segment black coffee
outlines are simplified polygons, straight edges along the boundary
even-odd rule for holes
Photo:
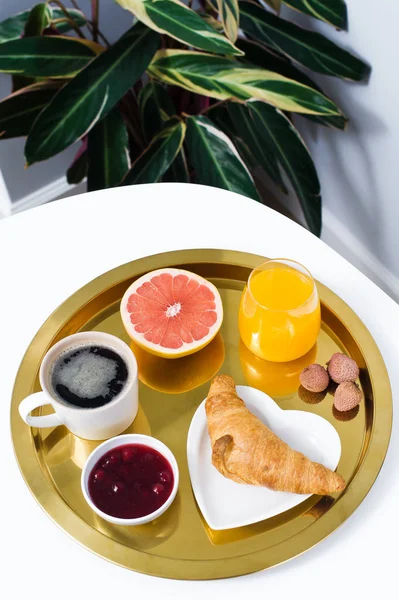
[[[97,408],[109,403],[121,392],[128,378],[128,368],[121,356],[111,349],[106,347],[87,344],[66,351],[60,355],[52,367],[51,378],[51,385],[57,399],[65,404],[87,409]]]

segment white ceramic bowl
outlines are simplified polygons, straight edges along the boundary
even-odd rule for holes
[[[160,441],[150,436],[138,434],[125,434],[107,440],[101,444],[89,455],[84,466],[81,477],[81,487],[83,495],[92,510],[105,520],[114,524],[131,526],[144,524],[154,520],[166,511],[170,506],[175,498],[178,489],[179,479],[179,471],[176,459],[168,447]],[[120,518],[109,515],[100,510],[93,502],[88,491],[88,482],[89,476],[93,468],[100,458],[109,451],[124,444],[140,444],[148,446],[159,452],[170,463],[174,477],[174,483],[172,491],[165,503],[155,511],[142,517],[129,519]]]

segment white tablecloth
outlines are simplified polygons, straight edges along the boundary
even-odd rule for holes
[[[124,598],[199,599],[205,596],[237,599],[257,596],[271,598],[358,598],[381,597],[382,582],[395,595],[398,564],[396,545],[399,527],[399,427],[396,419],[387,458],[376,483],[364,502],[347,522],[326,540],[300,557],[270,570],[235,579],[200,582],[173,581],[142,575],[123,569],[103,560],[81,547],[60,530],[44,513],[26,488],[13,455],[9,426],[9,408],[14,378],[25,349],[44,320],[67,297],[94,277],[121,264],[143,256],[169,250],[195,248],[225,248],[273,256],[292,257],[305,264],[315,277],[335,291],[353,308],[368,327],[380,348],[389,371],[395,404],[399,393],[399,306],[382,291],[338,254],[304,229],[277,213],[255,202],[231,193],[207,187],[178,184],[154,184],[105,191],[68,198],[0,221],[0,368],[2,387],[0,430],[1,483],[0,488],[2,566],[0,578],[0,588],[10,599],[47,597],[104,600]]]

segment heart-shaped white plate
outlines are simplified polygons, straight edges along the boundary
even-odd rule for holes
[[[193,490],[200,509],[208,525],[215,530],[230,529],[262,521],[288,510],[306,500],[310,496],[290,493],[273,491],[266,488],[236,483],[222,476],[211,463],[211,446],[208,434],[204,400],[198,408],[191,422],[187,443],[188,464]],[[333,426],[324,418],[309,412],[289,410],[282,410],[265,392],[246,386],[237,386],[237,393],[244,401],[248,409],[253,413],[283,440],[296,450],[301,452],[312,460],[320,463],[335,471],[341,455],[341,444],[339,435]]]

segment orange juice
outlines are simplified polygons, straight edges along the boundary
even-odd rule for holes
[[[309,272],[297,262],[281,259],[269,260],[252,272],[242,296],[239,314],[239,328],[241,337],[244,343],[256,356],[270,361],[281,362],[294,360],[306,354],[316,342],[320,327],[320,304],[315,283]]]

